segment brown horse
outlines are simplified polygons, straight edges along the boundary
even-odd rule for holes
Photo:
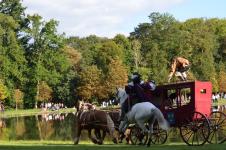
[[[79,138],[81,134],[81,131],[84,129],[88,130],[88,135],[89,137],[94,143],[101,144],[103,143],[103,137],[105,137],[105,135],[101,136],[100,134],[100,130],[103,130],[103,134],[109,133],[112,138],[114,143],[117,143],[117,141],[113,134],[115,129],[114,127],[114,123],[108,113],[104,111],[98,110],[89,110],[87,111],[81,110],[77,112],[77,124],[76,126],[77,128],[74,140],[74,144],[78,144],[79,142]],[[96,137],[91,136],[91,132],[94,128]]]
[[[109,111],[108,113],[113,121],[115,125],[115,130],[118,131],[119,135],[118,136],[119,143],[122,143],[122,139],[123,141],[124,137],[127,143],[128,144],[129,144],[130,138],[129,139],[130,129],[126,130],[126,131],[125,133],[121,133],[119,132],[120,118],[120,111],[116,110],[113,111]],[[104,140],[104,137],[103,138]]]

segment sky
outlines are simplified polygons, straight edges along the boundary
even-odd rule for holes
[[[27,7],[26,14],[38,14],[43,17],[45,21],[52,19],[59,21],[58,31],[61,35],[61,33],[65,33],[67,37],[71,36],[75,36],[84,37],[91,35],[96,35],[101,37],[105,37],[112,38],[118,34],[123,34],[128,36],[130,32],[133,32],[135,27],[137,27],[140,23],[149,22],[148,16],[153,12],[168,13],[172,15],[179,21],[184,21],[191,18],[202,18],[200,17],[209,18],[226,18],[226,0],[22,0],[23,6]]]

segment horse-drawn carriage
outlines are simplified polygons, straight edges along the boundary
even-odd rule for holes
[[[211,100],[212,92],[212,86],[211,82],[193,81],[188,81],[186,82],[180,82],[161,85],[157,86],[155,91],[146,91],[145,94],[150,98],[150,102],[160,109],[166,120],[167,120],[171,127],[175,127],[179,129],[181,137],[186,144],[191,145],[202,145],[207,142],[212,143],[223,143],[226,139],[226,116],[224,113],[217,111],[212,112],[212,104]],[[168,136],[168,132],[160,128],[156,120],[153,127],[153,132],[151,136],[140,131],[143,131],[135,124],[129,126],[130,132],[129,137],[133,145],[134,144],[146,144],[149,138],[149,143],[156,144],[164,144],[166,141]],[[82,116],[78,117],[80,121],[85,122],[85,127],[90,125],[90,135],[91,133],[91,129],[99,129],[99,127],[102,129],[108,126],[108,117],[104,117],[104,121],[102,121],[103,116],[110,116],[114,123],[117,129],[119,125],[119,112],[100,112],[90,111],[86,117]],[[103,115],[93,115],[96,113],[100,113]],[[105,128],[106,132],[112,128]],[[96,122],[99,116],[100,116],[99,122]],[[83,128],[81,123],[79,128]],[[91,120],[92,121],[87,123],[87,120]],[[100,137],[103,141],[104,136]],[[102,125],[98,123],[102,122]],[[81,134],[79,133],[77,137]]]
[[[191,81],[186,82],[182,82],[162,85],[157,86],[156,90],[153,92],[147,91],[146,93],[148,97],[150,97],[151,102],[161,110],[164,116],[169,123],[171,127],[178,127],[180,131],[180,134],[184,142],[189,145],[202,145],[207,142],[212,143],[223,143],[226,139],[226,115],[223,113],[218,111],[212,112],[211,109],[211,105],[212,86],[211,82]],[[156,123],[153,129],[154,131],[150,139],[152,144],[162,144],[166,142],[168,136],[166,131],[159,128],[157,122]],[[142,133],[138,127],[134,126],[131,130],[130,138],[133,144],[135,144],[142,139],[146,142],[148,138],[147,135],[142,134]]]

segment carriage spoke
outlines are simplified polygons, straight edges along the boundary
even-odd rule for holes
[[[195,132],[192,137],[192,146],[194,144],[194,140]]]
[[[202,114],[198,112],[195,112],[193,115],[193,121],[188,124],[187,124],[180,128],[180,130],[183,141],[189,145],[203,145],[207,140],[209,136],[210,132],[209,124],[207,118]]]
[[[209,140],[212,141],[213,138],[215,133],[212,129],[210,132]]]
[[[192,135],[192,130],[185,129],[185,130],[189,131],[182,135],[185,136],[191,133]]]
[[[211,134],[208,140],[209,143],[223,143],[226,139],[226,133],[225,129],[226,121],[226,115],[224,113],[217,111],[216,112],[212,112],[210,115],[211,129]]]

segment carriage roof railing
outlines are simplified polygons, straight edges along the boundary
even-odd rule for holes
[[[167,85],[180,84],[185,83],[189,83],[198,82],[196,81],[201,82],[211,82],[207,80],[187,80],[185,81],[180,81],[168,82],[164,82],[160,84],[156,85],[158,86]]]

